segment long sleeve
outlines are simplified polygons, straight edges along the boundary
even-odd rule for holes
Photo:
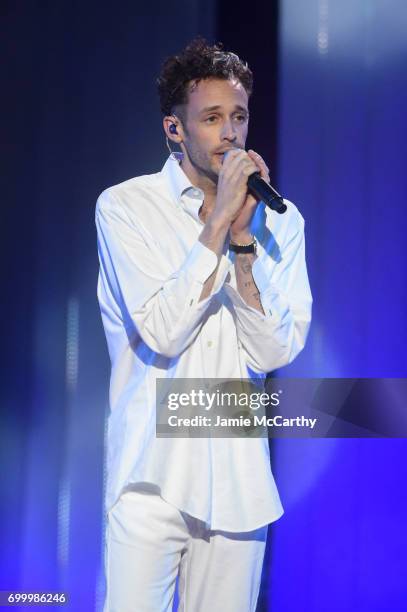
[[[269,372],[290,363],[304,347],[309,328],[311,317],[312,298],[309,285],[305,259],[304,220],[297,210],[296,230],[281,248],[281,255],[277,262],[260,246],[258,256],[253,264],[252,271],[253,277],[259,291],[264,314],[246,304],[232,283],[225,283],[225,288],[234,306],[239,341],[249,367],[258,372]]]
[[[121,203],[107,190],[99,197],[96,208],[96,222],[98,238],[98,251],[102,280],[118,307],[126,329],[131,332],[136,328],[138,334],[151,350],[167,357],[177,357],[194,339],[199,331],[203,316],[212,296],[220,290],[230,266],[229,260],[222,256],[211,294],[206,299],[199,301],[203,286],[206,280],[216,268],[218,262],[217,255],[197,240],[177,270],[172,265],[161,251],[157,243],[144,227],[131,221]]]

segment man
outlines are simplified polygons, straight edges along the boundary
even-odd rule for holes
[[[98,200],[96,214],[100,267],[98,296],[112,364],[108,442],[106,561],[107,593],[105,611],[114,612],[166,611],[172,608],[176,578],[179,573],[180,610],[247,612],[256,609],[268,525],[284,513],[270,468],[267,438],[156,438],[156,378],[257,378],[292,361],[304,345],[311,317],[311,300],[304,255],[304,222],[294,204],[286,200],[287,212],[281,216],[266,208],[247,192],[247,177],[258,170],[266,181],[270,180],[266,164],[257,152],[244,150],[249,120],[248,101],[252,91],[252,72],[235,54],[227,53],[199,38],[191,42],[179,55],[166,59],[158,82],[165,136],[181,148],[181,154],[171,154],[160,173],[133,178],[103,192]]]

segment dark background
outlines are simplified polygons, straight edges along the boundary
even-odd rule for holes
[[[167,156],[154,80],[165,57],[181,49],[196,33],[221,42],[249,63],[255,75],[248,146],[262,153],[271,169],[271,183],[298,206],[306,220],[307,259],[314,300],[314,318],[307,346],[296,362],[278,375],[404,377],[406,370],[406,197],[407,87],[405,74],[407,17],[403,2],[311,0],[259,2],[182,0],[173,5],[163,2],[58,2],[4,2],[1,7],[3,65],[2,122],[2,334],[0,452],[2,475],[0,518],[1,554],[0,589],[68,590],[72,598],[71,610],[99,610],[103,599],[102,518],[104,440],[108,395],[109,361],[96,298],[97,263],[94,205],[101,190],[132,176],[159,171]],[[271,527],[258,610],[397,610],[406,602],[405,440],[286,440],[273,442],[273,467],[286,511],[285,517]]]

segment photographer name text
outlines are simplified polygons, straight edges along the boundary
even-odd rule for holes
[[[238,417],[224,417],[217,415],[215,419],[211,417],[200,415],[196,415],[192,417],[179,417],[175,415],[168,416],[168,425],[172,427],[225,427],[229,428],[238,427],[251,427],[255,426],[270,427],[301,427],[313,429],[317,421],[317,418],[309,418],[302,416],[288,418],[278,415],[272,417],[260,416],[254,415],[250,417],[246,417],[242,415]]]

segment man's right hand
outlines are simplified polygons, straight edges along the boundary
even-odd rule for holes
[[[245,150],[241,149],[232,149],[225,154],[224,159],[218,180],[216,202],[211,216],[213,220],[221,220],[229,225],[238,217],[240,212],[244,205],[247,197],[247,184],[248,176],[260,170]]]

